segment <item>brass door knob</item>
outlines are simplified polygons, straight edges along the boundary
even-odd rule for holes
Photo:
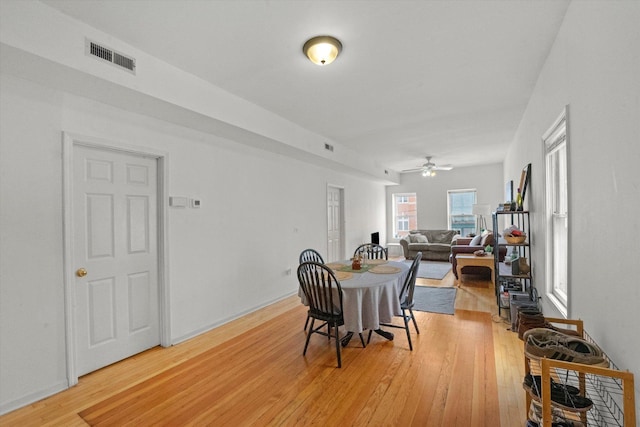
[[[87,270],[85,268],[81,268],[76,271],[76,272],[77,277],[83,277],[87,275]]]

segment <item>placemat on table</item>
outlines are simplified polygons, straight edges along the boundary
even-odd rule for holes
[[[324,265],[334,271],[341,269],[343,267],[345,267],[345,264],[336,262],[332,262],[334,263],[328,263]]]
[[[374,266],[361,266],[361,270],[354,270],[351,265],[343,265],[339,270],[339,271],[355,273],[363,273],[369,271]]]
[[[388,263],[388,260],[382,259],[368,259],[370,260],[366,260],[366,264],[369,265],[379,265]]]
[[[369,270],[371,273],[384,274],[390,274],[397,273],[401,271],[401,268],[393,266],[387,265],[379,265],[374,267]]]
[[[335,271],[334,274],[337,280],[339,281],[343,281],[351,279],[353,277],[353,273],[342,271]]]

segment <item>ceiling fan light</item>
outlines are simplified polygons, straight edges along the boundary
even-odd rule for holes
[[[310,39],[304,44],[303,49],[304,54],[315,64],[322,66],[329,64],[335,60],[342,49],[342,45],[340,41],[333,37],[329,36],[318,36]]]

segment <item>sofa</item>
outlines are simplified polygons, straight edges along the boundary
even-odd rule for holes
[[[452,243],[458,235],[458,231],[454,230],[411,230],[408,235],[402,238],[399,242],[403,250],[405,259],[414,259],[418,252],[422,252],[422,260],[444,261],[448,261],[450,256]]]
[[[471,254],[478,250],[485,249],[487,245],[492,246],[494,254],[496,253],[496,245],[495,245],[493,233],[489,231],[474,237],[463,237],[459,236],[451,247],[450,260],[452,264],[452,270],[456,279],[459,279],[457,273],[457,265],[456,254]],[[479,266],[464,266],[462,269],[462,273],[467,274],[478,274],[478,275],[486,273],[490,274],[490,268]],[[507,250],[506,246],[498,246],[498,258],[500,262],[504,261]]]

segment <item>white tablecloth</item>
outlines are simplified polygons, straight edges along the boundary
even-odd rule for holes
[[[343,292],[343,302],[345,330],[360,334],[365,329],[375,330],[380,328],[380,323],[389,323],[393,317],[402,314],[399,299],[399,295],[409,270],[409,265],[405,263],[390,261],[386,265],[402,268],[400,272],[391,274],[379,274],[367,272],[363,273],[354,273],[352,278],[340,282]],[[304,304],[305,302],[304,295],[300,295]]]

